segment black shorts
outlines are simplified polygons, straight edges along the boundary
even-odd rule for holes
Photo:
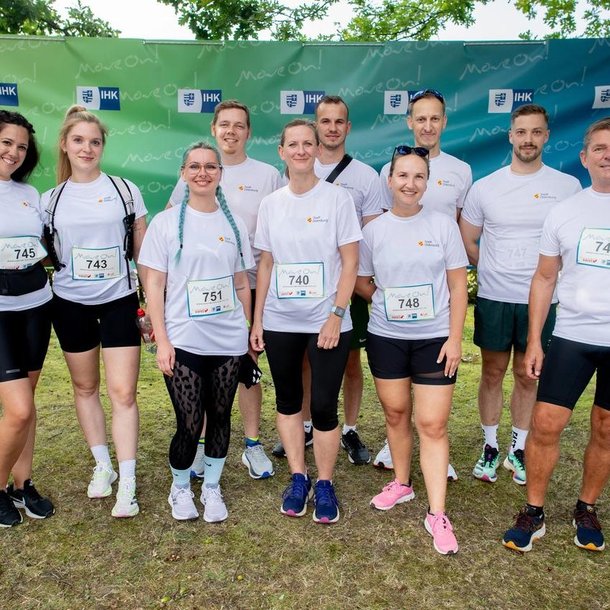
[[[367,302],[362,297],[353,294],[350,304],[350,315],[353,327],[350,345],[350,350],[363,348],[366,347],[367,328],[369,320],[369,307]]]
[[[140,333],[136,323],[139,304],[136,292],[121,298],[107,303],[96,305],[86,305],[63,299],[55,294],[52,303],[52,314],[53,326],[63,351],[71,353],[79,353],[88,351],[100,345],[104,348],[139,346],[141,342]]]
[[[443,345],[446,341],[447,337],[416,340],[389,338],[369,333],[367,335],[367,345],[366,349],[370,368],[372,375],[379,379],[400,379],[411,378],[413,383],[425,385],[450,385],[455,383],[457,374],[452,377],[448,377],[444,375],[445,361],[437,363],[438,356]]]
[[[51,301],[40,306],[22,311],[6,311],[0,312],[0,382],[10,381],[28,377],[28,372],[38,371],[42,368],[48,348],[51,329]]]
[[[597,371],[594,404],[606,410],[610,410],[610,347],[595,346],[552,336],[549,348],[545,357],[538,387],[537,400],[548,403],[572,409],[586,388],[594,373]]]

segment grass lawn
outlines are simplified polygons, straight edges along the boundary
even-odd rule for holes
[[[460,544],[460,553],[451,557],[438,556],[422,523],[427,504],[417,456],[413,474],[416,500],[384,513],[369,508],[369,501],[392,476],[368,466],[354,467],[341,452],[334,480],[342,507],[341,521],[331,527],[313,523],[310,510],[304,519],[288,519],[279,513],[281,493],[289,478],[286,460],[275,460],[276,476],[264,481],[251,480],[240,460],[242,428],[237,408],[234,414],[233,438],[222,483],[230,517],[224,524],[173,521],[167,499],[171,479],[167,463],[168,445],[174,429],[174,417],[162,379],[151,355],[144,352],[138,395],[141,412],[141,436],[138,466],[140,515],[131,520],[114,520],[109,514],[115,499],[89,500],[85,495],[93,464],[77,423],[67,369],[54,338],[41,380],[38,397],[39,419],[34,478],[40,490],[52,496],[58,513],[47,521],[24,520],[23,525],[0,532],[0,608],[81,609],[195,608],[226,609],[271,608],[275,609],[528,608],[610,608],[610,552],[592,553],[574,547],[571,513],[578,494],[583,450],[588,437],[591,388],[583,397],[562,440],[562,455],[547,498],[547,535],[523,556],[504,549],[499,540],[525,499],[525,490],[514,484],[503,467],[494,485],[475,480],[470,473],[482,447],[476,400],[480,366],[477,349],[472,344],[472,314],[470,310],[450,426],[451,458],[460,478],[449,486],[447,508]],[[385,438],[384,418],[367,369],[359,431],[374,455]],[[269,451],[276,437],[273,390],[268,372],[263,379],[265,400],[262,436]],[[506,408],[500,430],[501,450],[504,454],[511,433]],[[608,491],[599,499],[600,519],[610,525]],[[313,454],[308,450],[308,460],[313,471]]]

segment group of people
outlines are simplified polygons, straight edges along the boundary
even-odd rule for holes
[[[467,265],[477,265],[479,289],[475,309],[475,341],[483,355],[478,407],[485,442],[472,474],[481,481],[496,482],[500,456],[497,434],[503,403],[502,383],[512,357],[514,386],[511,397],[512,440],[503,462],[516,484],[527,485],[528,502],[502,540],[506,547],[526,552],[544,532],[544,496],[558,456],[559,437],[584,389],[597,370],[597,383],[581,491],[574,511],[575,543],[585,549],[604,550],[604,539],[594,506],[610,475],[610,312],[602,275],[610,266],[610,118],[595,122],[586,132],[581,157],[593,184],[583,192],[577,179],[542,164],[542,151],[549,137],[548,115],[542,106],[527,104],[512,112],[510,132],[511,164],[474,183],[469,165],[441,150],[441,136],[447,122],[444,96],[435,89],[423,89],[410,98],[407,120],[415,145],[398,145],[380,175],[345,152],[351,126],[347,104],[338,96],[323,96],[316,109],[315,122],[297,118],[283,127],[278,150],[285,174],[245,153],[251,132],[249,108],[237,100],[222,101],[216,108],[210,129],[217,147],[203,141],[187,147],[168,206],[146,226],[146,207],[135,184],[100,171],[107,130],[95,115],[76,105],[69,110],[59,135],[58,185],[40,197],[26,182],[39,159],[32,125],[18,113],[0,111],[0,404],[0,526],[21,522],[20,507],[31,517],[46,518],[55,512],[51,501],[38,493],[31,480],[35,424],[34,394],[53,324],[71,376],[77,416],[96,465],[86,493],[92,498],[107,497],[118,477],[114,517],[134,517],[138,512],[135,471],[138,430],[136,391],[139,363],[135,264],[145,292],[157,347],[157,357],[176,416],[176,431],[168,449],[172,481],[168,501],[175,520],[198,518],[190,479],[200,478],[204,520],[218,523],[229,516],[220,484],[229,445],[232,406],[237,392],[244,430],[243,463],[255,480],[275,475],[260,438],[262,396],[257,359],[265,351],[275,390],[279,439],[272,454],[287,458],[291,479],[281,498],[280,512],[290,517],[304,516],[313,497],[313,521],[332,524],[341,517],[332,477],[341,446],[354,465],[368,464],[372,458],[356,429],[364,391],[360,348],[365,347],[377,394],[385,414],[387,439],[373,465],[394,471],[393,479],[370,501],[373,508],[386,511],[415,497],[411,477],[413,421],[420,440],[420,460],[429,506],[422,522],[439,554],[457,553],[458,543],[445,508],[447,482],[459,477],[449,461],[448,423],[459,363],[467,300]],[[104,361],[118,474],[111,463],[99,394],[100,352]],[[312,445],[317,479],[306,470],[305,450]],[[344,424],[340,425],[337,402],[343,385]],[[52,291],[42,261],[55,267]]]

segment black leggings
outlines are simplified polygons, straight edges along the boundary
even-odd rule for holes
[[[231,411],[237,387],[240,356],[206,356],[198,355],[176,348],[176,358],[172,377],[165,376],[165,381],[176,415],[177,430],[170,444],[169,457],[170,466],[178,470],[189,469],[193,462],[204,421],[206,421],[205,452],[209,458],[223,458],[227,455],[230,437]]]
[[[296,333],[269,331],[264,331],[264,339],[268,361],[275,389],[277,410],[280,414],[291,415],[301,412],[303,396],[302,373],[304,355],[307,353],[311,369],[311,415],[314,428],[321,431],[334,430],[338,425],[337,409],[338,397],[349,353],[351,331],[341,333],[337,348],[327,350],[317,348],[318,333]]]

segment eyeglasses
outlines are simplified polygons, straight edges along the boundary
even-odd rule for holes
[[[412,104],[417,101],[425,97],[432,96],[439,100],[443,105],[445,102],[444,97],[440,91],[433,89],[424,89],[420,90],[413,94],[409,101]]]
[[[183,167],[189,175],[196,175],[202,171],[210,175],[215,175],[222,169],[222,165],[215,163],[207,163],[203,164],[195,162],[193,162]]]
[[[429,149],[422,147],[413,147],[406,145],[399,145],[395,147],[392,158],[396,156],[402,156],[407,155],[414,154],[422,158],[427,158],[429,155]]]

